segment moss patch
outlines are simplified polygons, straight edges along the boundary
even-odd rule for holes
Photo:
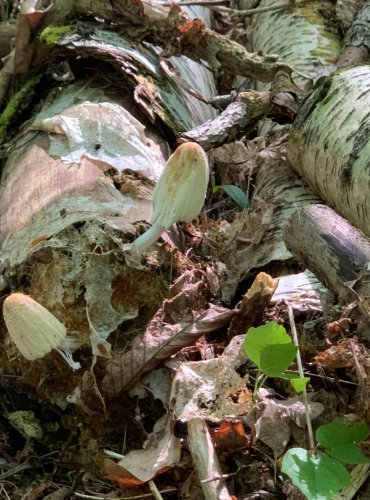
[[[40,35],[40,41],[47,44],[50,48],[51,47],[58,43],[64,36],[68,35],[72,35],[76,33],[76,29],[71,26],[59,26],[57,27],[48,27],[44,29]]]
[[[34,94],[34,90],[41,80],[41,74],[32,78],[25,83],[17,93],[13,96],[8,104],[0,116],[0,143],[4,142],[6,138],[7,130],[10,124],[30,103],[32,99]]]

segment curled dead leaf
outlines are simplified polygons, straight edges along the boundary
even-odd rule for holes
[[[113,356],[112,360],[107,363],[105,376],[103,380],[103,391],[112,398],[129,389],[146,373],[150,371],[162,361],[167,359],[182,348],[190,345],[201,336],[219,329],[228,323],[234,315],[235,311],[207,303],[205,299],[206,288],[203,281],[205,276],[190,270],[177,280],[172,289],[173,297],[164,301],[161,307],[155,315],[144,333],[134,338],[131,349],[122,355]]]

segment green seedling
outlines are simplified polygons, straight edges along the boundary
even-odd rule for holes
[[[289,374],[285,373],[295,358],[298,349],[294,344],[291,338],[286,332],[285,328],[274,321],[256,328],[250,328],[247,333],[244,340],[244,351],[249,359],[254,362],[258,369],[253,396],[255,398],[259,390],[265,382],[268,377],[274,377],[289,380],[296,392],[301,392],[306,388],[309,378],[300,376],[295,374]]]
[[[221,189],[226,192],[227,195],[242,209],[248,208],[250,205],[249,200],[246,194],[237,186],[228,184],[216,185],[214,175],[211,176],[212,193],[214,194]]]
[[[287,451],[284,457],[281,470],[290,477],[293,484],[298,487],[308,500],[330,500],[344,487],[350,483],[351,478],[344,464],[359,464],[370,463],[370,459],[366,457],[356,445],[365,439],[370,432],[364,423],[353,423],[348,425],[341,419],[335,419],[334,421],[318,428],[316,432],[316,438],[323,451],[317,453],[300,448],[293,448]]]
[[[366,439],[369,433],[368,427],[361,423],[346,424],[341,418],[318,428],[316,432],[316,439],[319,445],[319,451],[309,451],[302,448],[293,448],[287,451],[284,457],[281,471],[288,475],[295,486],[301,490],[308,500],[331,500],[339,491],[350,483],[350,475],[344,464],[363,464],[370,463],[370,459],[363,455],[357,444]],[[244,340],[244,350],[249,359],[255,363],[258,369],[254,391],[254,398],[268,377],[275,377],[285,379],[289,379],[296,392],[304,392],[310,378],[284,373],[296,356],[298,349],[284,328],[275,322],[271,322],[257,328],[249,328]],[[310,444],[314,448],[313,435]]]

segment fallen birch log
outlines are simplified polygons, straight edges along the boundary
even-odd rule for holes
[[[328,207],[323,205],[311,205],[303,207],[294,213],[285,228],[284,239],[287,247],[297,259],[310,269],[317,277],[345,303],[351,302],[358,299],[361,294],[360,290],[354,291],[351,284],[358,280],[367,269],[370,258],[370,241],[358,230]]]
[[[318,84],[301,108],[293,125],[288,146],[288,158],[294,167],[311,186],[315,192],[335,210],[370,237],[369,217],[370,213],[370,198],[367,193],[370,180],[368,164],[368,153],[370,144],[369,133],[370,124],[368,111],[370,102],[370,66],[359,66],[335,73],[324,79]]]

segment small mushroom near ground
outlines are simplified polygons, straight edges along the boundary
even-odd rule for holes
[[[184,143],[178,147],[170,157],[154,191],[153,198],[153,205],[152,226],[134,241],[130,249],[126,254],[129,265],[132,261],[139,259],[143,252],[159,238],[163,231],[178,221],[189,222],[198,216],[203,206],[209,179],[209,167],[206,153],[198,143]]]
[[[44,307],[29,296],[22,293],[13,293],[5,299],[3,306],[3,316],[11,339],[24,357],[29,360],[32,361],[43,357],[54,349],[62,356],[72,369],[78,369],[81,367],[80,363],[74,361],[72,357],[71,348],[77,348],[80,344],[78,340],[73,338],[67,337],[67,331],[64,325],[51,313]]]

